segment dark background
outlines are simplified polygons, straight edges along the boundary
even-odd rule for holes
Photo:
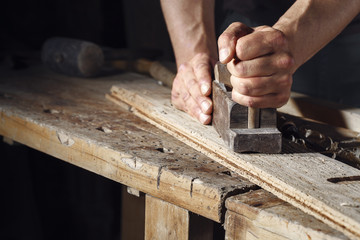
[[[121,185],[112,181],[42,153],[19,144],[10,146],[2,141],[0,136],[0,193],[0,240],[33,239],[39,240],[46,239],[121,239],[121,193],[122,189]],[[28,68],[31,62],[40,62],[39,53],[45,40],[51,37],[57,36],[87,40],[106,47],[136,49],[150,49],[159,51],[158,59],[172,59],[172,50],[158,0],[138,0],[134,1],[108,0],[5,0],[0,3],[0,65],[13,68]]]
[[[161,12],[160,1],[156,0],[138,0],[134,1],[116,0],[6,0],[1,2],[0,9],[0,52],[3,59],[5,54],[24,54],[25,51],[40,50],[42,45],[47,38],[57,36],[80,39],[90,41],[103,46],[115,48],[147,49],[162,50],[161,58],[171,59],[172,57],[170,41],[166,29],[165,23]]]

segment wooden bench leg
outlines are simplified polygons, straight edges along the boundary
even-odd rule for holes
[[[121,239],[142,240],[144,239],[144,233],[145,211],[145,198],[144,194],[140,194],[140,192],[138,196],[132,192],[136,191],[133,189],[129,189],[125,185],[122,188],[122,209],[121,232]]]
[[[205,218],[192,214],[187,210],[149,195],[146,195],[145,218],[145,240],[162,239],[173,240],[204,239],[213,239],[213,222]]]

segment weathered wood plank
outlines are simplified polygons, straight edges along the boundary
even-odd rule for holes
[[[224,228],[226,229],[226,240],[232,240],[239,239],[243,240],[254,239],[265,239],[269,240],[278,239],[296,240],[321,239],[343,240],[348,239],[345,235],[331,228],[310,215],[305,214],[300,210],[281,200],[272,194],[264,190],[257,190],[228,198],[226,202],[227,212],[226,212]]]
[[[225,166],[245,177],[288,202],[311,214],[335,228],[354,238],[360,238],[360,181],[354,181],[347,184],[336,184],[327,180],[335,176],[343,177],[348,176],[360,176],[360,171],[323,155],[314,153],[264,155],[266,154],[237,154],[228,150],[213,128],[209,126],[203,126],[184,113],[173,108],[170,102],[170,90],[143,79],[139,79],[136,83],[123,82],[111,88],[112,99],[117,98],[133,106],[135,114],[155,125],[161,129],[168,132],[190,146],[191,146]]]
[[[106,77],[97,79],[90,79],[72,78],[54,74],[39,67],[20,71],[10,71],[0,70],[0,135],[4,136],[83,168],[162,199],[218,222],[223,218],[223,213],[224,198],[233,192],[245,191],[256,186],[237,176],[223,174],[229,170],[155,127],[133,115],[129,109],[123,109],[105,99],[105,94],[111,86],[123,79],[136,79],[139,75],[130,75]]]

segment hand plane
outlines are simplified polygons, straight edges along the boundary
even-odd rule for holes
[[[281,133],[276,126],[277,117],[275,108],[257,109],[243,106],[233,101],[231,95],[231,88],[230,78],[231,74],[229,73],[225,64],[218,62],[215,66],[215,79],[212,84],[213,112],[213,117],[212,124],[221,137],[231,150],[235,152],[248,152],[271,153],[279,153],[281,150],[282,138]]]

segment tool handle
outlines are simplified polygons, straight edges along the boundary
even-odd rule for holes
[[[164,86],[171,88],[172,88],[173,81],[176,75],[176,65],[172,63],[168,62],[166,62],[154,61],[151,65],[150,69],[149,70],[150,75],[155,79],[162,82]]]
[[[259,128],[259,110],[258,108],[248,107],[248,128],[250,129]]]
[[[146,59],[138,59],[134,61],[118,60],[109,62],[111,66],[119,70],[130,71],[134,71],[139,73],[148,74],[153,78],[158,81],[162,82],[163,85],[167,87],[172,88],[172,84],[176,74],[176,64],[169,62],[151,61]]]

